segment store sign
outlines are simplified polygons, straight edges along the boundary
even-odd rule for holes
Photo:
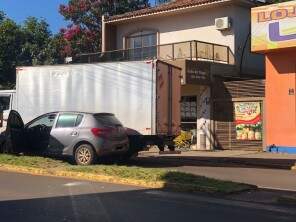
[[[186,62],[186,78],[185,83],[188,84],[209,84],[210,82],[210,63],[206,62],[200,62],[188,60]]]
[[[252,52],[267,51],[277,49],[296,47],[296,0],[283,3],[270,5],[266,6],[253,8],[251,13],[252,17]]]
[[[236,136],[237,140],[262,140],[262,123],[261,110],[261,106],[260,102],[236,102],[235,104],[234,102],[235,110],[235,114],[236,132]]]

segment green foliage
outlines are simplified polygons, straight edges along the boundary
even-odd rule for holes
[[[71,24],[65,29],[61,29],[60,33],[53,36],[49,29],[49,26],[44,19],[38,19],[34,17],[29,17],[24,21],[23,25],[19,25],[9,18],[0,10],[0,88],[9,88],[15,83],[15,70],[16,66],[24,66],[63,63],[66,56],[74,56],[79,53],[96,52],[100,51],[101,45],[101,16],[105,14],[111,15],[118,14],[147,7],[149,0],[70,0],[67,5],[61,5],[60,12]]]
[[[23,36],[23,40],[22,49],[18,65],[39,65],[44,63],[47,59],[46,48],[50,41],[51,34],[48,27],[48,24],[43,20],[37,21],[39,20],[33,17],[30,17],[25,20],[23,27],[21,27],[21,29]]]
[[[23,40],[23,36],[19,26],[13,21],[12,20],[5,17],[3,13],[1,13],[0,26],[0,84],[3,85],[3,83],[8,82],[13,82],[15,77],[14,72],[15,74],[15,67],[17,64],[18,59],[21,52],[22,44]]]
[[[174,140],[176,147],[183,148],[191,147],[190,146],[192,136],[192,133],[189,131],[181,131],[181,133],[178,137],[177,136]]]
[[[101,30],[102,20],[101,22],[102,15],[114,15],[132,11],[148,7],[148,0],[80,0],[70,0],[68,4],[60,6],[60,12],[66,20],[70,21],[72,23],[65,29],[61,29],[61,33],[63,34],[67,44],[64,51],[64,55],[73,56],[76,54],[83,53],[97,52],[101,50]]]
[[[134,166],[128,164],[124,165],[110,164],[105,165],[101,164],[89,166],[75,166],[65,162],[48,158],[33,156],[15,156],[3,154],[0,154],[0,169],[4,164],[4,170],[6,165],[12,166],[18,169],[28,169],[32,172],[42,170],[45,174],[56,175],[62,175],[58,173],[64,172],[62,174],[67,177],[67,173],[72,175],[77,173],[81,179],[86,178],[96,180],[96,178],[105,177],[111,177],[113,182],[125,180],[128,183],[132,183],[136,185],[134,181],[140,181],[139,185],[145,184],[149,185],[157,183],[164,183],[164,187],[178,191],[194,192],[225,193],[223,194],[238,192],[254,189],[254,186],[232,182],[213,179],[201,176],[180,172],[168,169],[150,168],[146,167]]]
[[[4,13],[0,11],[0,88],[12,88],[15,81],[15,72],[16,66],[23,66],[61,63],[63,63],[63,56],[61,53],[66,43],[62,35],[60,34],[53,36],[49,30],[49,26],[45,20],[32,17],[28,17],[24,22],[22,26],[18,25],[13,21],[7,17]]]

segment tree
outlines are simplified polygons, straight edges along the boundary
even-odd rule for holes
[[[63,56],[61,53],[64,48],[66,43],[62,35],[60,34],[53,36],[49,30],[49,26],[44,19],[39,20],[33,17],[27,18],[22,26],[18,25],[13,21],[6,17],[4,13],[0,11],[0,86],[13,84],[15,81],[15,70],[16,66],[39,65],[61,63],[63,62]]]
[[[22,33],[23,37],[22,51],[20,56],[18,65],[39,65],[44,64],[48,57],[46,49],[51,39],[51,33],[49,30],[49,26],[43,18],[40,22],[37,18],[33,17],[28,17],[25,21],[23,26],[21,28]]]
[[[45,52],[47,56],[47,58],[44,62],[44,64],[62,64],[64,63],[64,59],[66,55],[64,51],[67,45],[67,43],[62,34],[61,33],[55,34],[57,35],[52,36],[46,48],[45,47]]]
[[[70,21],[72,23],[66,29],[62,29],[61,31],[67,43],[64,52],[65,55],[72,56],[79,53],[96,52],[100,51],[101,47],[101,19],[102,15],[110,15],[121,14],[127,12],[145,8],[149,6],[148,0],[70,0],[68,4],[60,6],[60,12],[66,20]]]
[[[0,11],[0,22],[1,22],[5,19],[5,15],[4,12]]]

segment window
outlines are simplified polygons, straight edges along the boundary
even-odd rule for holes
[[[79,126],[82,121],[83,117],[84,116],[79,114],[77,117],[75,125],[76,126],[74,127]]]
[[[135,33],[134,33],[126,38],[126,44],[128,52],[128,56],[130,60],[135,60],[152,59],[156,57],[157,52],[156,47],[157,43],[156,36],[156,32],[152,31],[143,31]]]
[[[127,44],[126,44],[128,49],[140,48],[147,47],[156,46],[157,42],[156,36],[156,32],[154,31],[143,31],[135,33],[134,33],[130,35],[126,38]]]
[[[181,122],[196,122],[197,118],[197,97],[195,96],[182,96],[181,101]]]
[[[98,114],[94,115],[95,119],[101,124],[104,126],[122,126],[121,122],[113,115],[101,115],[103,114],[97,115]]]
[[[56,128],[62,128],[75,127],[79,125],[82,121],[83,116],[82,115],[72,114],[61,114],[58,119],[56,126]]]
[[[44,125],[48,127],[52,127],[54,123],[55,117],[56,119],[56,114],[50,114],[43,116],[35,120],[34,120],[30,123],[29,124],[27,128],[31,128],[39,125]]]
[[[0,111],[9,110],[10,108],[10,102],[11,96],[9,95],[5,96],[1,96],[0,99]]]

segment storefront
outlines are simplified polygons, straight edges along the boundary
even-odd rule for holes
[[[181,98],[181,127],[182,131],[190,134],[193,138],[193,146],[191,146],[191,149],[209,150],[212,149],[210,139],[211,135],[210,130],[210,109],[211,77],[211,68],[213,63],[204,61],[200,61],[188,60],[180,60],[172,61],[171,63],[181,68],[182,68],[182,75]]]
[[[265,108],[264,104],[265,98],[265,80],[261,79],[244,80],[234,81],[225,81],[219,78],[216,78],[212,88],[212,128],[214,133],[213,140],[214,149],[231,150],[247,150],[262,151],[264,147],[265,136],[264,132],[265,126]]]
[[[266,62],[266,99],[265,103],[266,119],[266,137],[265,135],[266,150],[278,152],[296,153],[296,65],[296,1],[290,1],[283,3],[270,5],[262,7],[252,8],[252,51],[265,54]]]
[[[175,65],[179,66],[182,70],[181,105],[181,127],[184,132],[190,132],[194,137],[191,147],[192,150],[210,150],[214,149],[253,150],[259,151],[263,150],[264,144],[264,110],[265,82],[263,79],[243,80],[236,75],[234,66],[226,64],[220,64],[204,61],[179,60],[171,62]]]

